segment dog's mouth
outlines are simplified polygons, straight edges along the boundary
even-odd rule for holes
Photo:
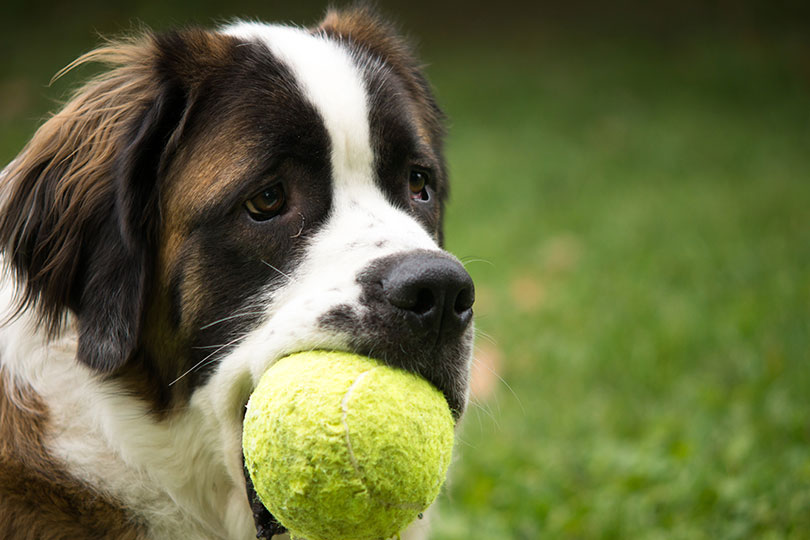
[[[243,456],[241,456],[247,496],[257,533],[256,537],[260,539],[272,540],[273,536],[289,532],[263,504],[255,489]],[[414,369],[410,366],[399,366],[395,367],[405,368],[418,373],[441,391],[451,411],[453,418],[457,422],[463,412],[465,404],[465,399],[458,386],[448,382],[448,378],[438,377],[435,372],[430,372]],[[367,349],[361,346],[355,346],[352,351],[356,354],[361,354],[365,356],[371,356],[372,348]],[[246,412],[246,402],[243,411],[243,416]]]
[[[257,532],[256,537],[260,539],[271,540],[274,535],[286,533],[287,529],[282,525],[278,521],[266,508],[259,498],[255,490],[243,457],[242,460],[246,486],[247,495]]]
[[[255,489],[245,461],[244,454],[240,456],[245,483],[246,493],[256,529],[256,539],[272,540],[273,536],[288,532],[286,528],[279,522],[265,506],[260,499]],[[242,407],[242,424],[247,411],[247,398]]]

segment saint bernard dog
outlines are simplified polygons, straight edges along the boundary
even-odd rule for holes
[[[214,31],[191,29],[141,35],[102,46],[73,63],[101,62],[109,69],[79,89],[62,110],[48,119],[0,176],[0,311],[0,539],[246,539],[284,534],[284,528],[261,506],[245,477],[240,440],[245,405],[260,376],[275,360],[294,352],[317,349],[354,351],[424,376],[443,392],[456,418],[465,410],[472,345],[473,282],[458,260],[442,249],[443,210],[449,189],[443,153],[444,118],[411,51],[392,29],[366,8],[329,12],[319,26],[311,29],[239,21]]]

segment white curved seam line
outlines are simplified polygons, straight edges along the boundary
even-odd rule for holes
[[[348,411],[348,403],[354,390],[368,374],[379,368],[373,368],[360,374],[349,387],[341,402],[341,406],[342,414],[341,421],[344,428],[346,443],[350,459],[360,481],[371,499],[382,505],[405,510],[424,511],[424,505],[412,502],[394,502],[388,501],[378,498],[372,490],[366,485],[359,467],[359,463],[353,451],[347,419]]]
[[[348,403],[354,390],[360,383],[372,370],[368,370],[360,374],[348,389],[341,402],[342,416],[341,420],[344,428],[345,437],[350,459],[355,470],[359,478],[362,480],[362,475],[359,469],[359,464],[353,451],[347,420],[348,410]]]

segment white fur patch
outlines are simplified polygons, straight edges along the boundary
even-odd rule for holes
[[[373,153],[371,148],[368,115],[367,94],[362,75],[347,50],[334,41],[318,35],[313,35],[305,30],[292,27],[243,22],[226,27],[223,33],[247,40],[258,41],[266,45],[275,57],[290,68],[306,96],[320,114],[330,138],[333,179],[338,184],[349,183],[353,184],[373,182]]]

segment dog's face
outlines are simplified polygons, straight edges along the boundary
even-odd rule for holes
[[[78,328],[79,360],[142,399],[159,418],[190,405],[202,407],[236,437],[245,403],[260,375],[279,357],[305,349],[351,350],[421,374],[443,391],[456,417],[465,409],[472,336],[473,283],[458,261],[441,249],[443,207],[448,189],[442,150],[442,116],[415,61],[387,27],[364,13],[330,14],[315,31],[240,22],[219,32],[189,31],[146,38],[101,50],[90,57],[119,66],[83,89],[67,107],[44,125],[3,178],[5,208],[0,220],[0,244],[22,284],[23,305],[37,305],[44,323],[56,332],[67,312]]]

